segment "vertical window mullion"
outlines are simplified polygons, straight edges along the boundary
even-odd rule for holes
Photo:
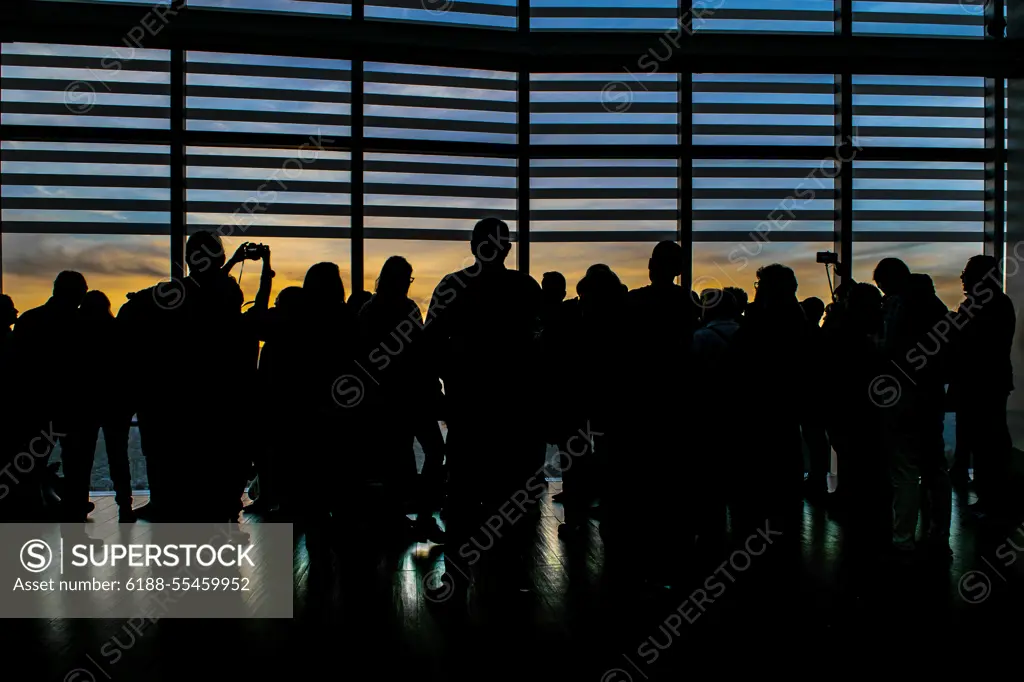
[[[352,293],[363,291],[364,273],[364,205],[364,90],[365,74],[364,61],[359,54],[352,61],[351,77],[350,134],[350,231]]]
[[[186,67],[185,50],[179,47],[171,50],[170,61],[170,90],[171,94],[170,111],[170,185],[171,189],[170,204],[170,278],[181,278],[186,276],[185,261],[185,243],[187,236],[187,223],[186,184],[185,180],[186,164],[185,131],[186,121]]]
[[[678,120],[679,138],[678,173],[678,239],[683,251],[683,271],[680,284],[692,287],[693,277],[693,222],[692,218],[693,196],[693,155],[692,132],[693,101],[692,71],[679,72]]]
[[[1005,98],[1004,79],[998,78],[986,78],[985,95],[985,137],[986,149],[992,157],[985,163],[985,253],[994,257],[1001,262],[1003,257],[1005,240],[1004,230],[1005,168]]]
[[[517,137],[516,142],[517,164],[517,179],[516,186],[517,208],[516,214],[517,224],[517,267],[522,272],[530,275],[530,103],[530,74],[528,70],[520,70],[517,75]],[[524,3],[528,4],[528,0],[520,0],[520,4]]]

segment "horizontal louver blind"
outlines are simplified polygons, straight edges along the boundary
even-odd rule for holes
[[[401,154],[367,153],[364,160],[365,222],[368,237],[385,237],[407,239],[459,239],[467,237],[476,222],[487,215],[508,221],[513,230],[516,218],[516,159]]]
[[[351,3],[340,0],[187,0],[187,5],[193,7],[241,10],[249,10],[263,12],[279,12],[341,16],[351,16],[352,12]]]
[[[810,231],[833,232],[836,166],[833,161],[731,160],[698,160],[693,161],[692,178],[692,214],[694,231],[739,231],[765,235],[768,240],[785,240],[787,232]]]
[[[364,10],[366,18],[477,26],[484,27],[514,29],[517,25],[517,13],[516,0],[367,0]]]
[[[350,225],[350,154],[346,152],[328,152],[310,145],[301,150],[194,147],[188,148],[186,177],[188,224],[191,229],[202,227],[220,230],[226,236],[245,237],[247,233],[255,235],[264,234],[272,227],[279,236],[325,236],[325,231],[337,231],[338,236],[345,236]]]
[[[187,52],[187,126],[188,130],[346,136],[350,134],[351,67],[348,61],[194,52]]]
[[[979,37],[984,36],[984,0],[917,0],[912,2],[896,0],[853,0],[852,6],[853,12],[852,33],[859,34]]]
[[[835,134],[834,96],[834,75],[732,74],[693,74],[693,143],[723,145],[812,145],[833,146]]]
[[[518,0],[530,3],[531,30],[664,30],[676,28],[679,16],[677,0]]]
[[[516,143],[516,77],[514,73],[369,62],[365,64],[364,87],[366,137],[410,139],[510,143]]]
[[[853,123],[859,144],[863,146],[916,147],[984,147],[985,102],[984,79],[966,77],[879,76],[853,75]]]
[[[0,146],[0,164],[3,179],[1,204],[4,232],[123,234],[165,234],[169,232],[170,214],[170,154],[167,146],[7,141]]]
[[[854,161],[853,224],[861,239],[868,238],[902,240],[901,233],[926,231],[971,233],[980,237],[984,228],[985,177],[983,164],[975,163],[890,161],[886,162],[860,162]]]
[[[679,213],[678,162],[669,159],[633,160],[536,159],[532,161],[530,169],[531,238],[548,241],[556,240],[641,241],[676,238]]]
[[[752,32],[775,33],[834,33],[835,0],[696,0],[692,5],[687,22],[694,32]]]
[[[0,87],[2,91],[2,120],[4,124],[163,129],[169,128],[170,94],[169,52],[128,48],[11,43],[2,45],[2,69],[0,73]]]
[[[530,131],[532,144],[674,144],[678,142],[679,104],[677,74],[606,74],[532,74],[530,78]]]

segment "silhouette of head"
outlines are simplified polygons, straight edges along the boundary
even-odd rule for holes
[[[679,244],[673,241],[661,241],[654,248],[649,263],[649,273],[650,281],[654,284],[670,284],[683,273],[683,252]]]
[[[0,327],[8,328],[14,324],[17,320],[18,312],[11,297],[7,295],[0,294]]]
[[[921,297],[934,296],[936,292],[933,280],[929,275],[921,273],[913,273],[910,278],[908,287],[913,294]]]
[[[701,292],[701,303],[705,322],[734,319],[738,316],[736,299],[729,290],[707,289]]]
[[[1001,289],[1000,272],[997,259],[991,256],[983,255],[979,255],[969,258],[961,275],[964,293],[969,296],[975,293],[987,290]]]
[[[820,323],[825,311],[825,304],[820,298],[814,297],[810,297],[801,301],[801,307],[808,321],[816,325]]]
[[[295,286],[289,286],[280,291],[275,301],[275,307],[287,313],[292,313],[300,310],[305,299],[305,292],[301,287]]]
[[[88,290],[86,280],[82,274],[74,271],[62,271],[55,278],[52,295],[54,301],[63,306],[77,308]]]
[[[477,261],[484,269],[501,269],[511,249],[510,231],[506,222],[496,218],[484,218],[477,223],[473,230],[471,240],[471,249]]]
[[[358,313],[362,308],[373,296],[371,292],[364,290],[363,290],[350,294],[347,305],[354,313]]]
[[[883,259],[877,264],[873,274],[874,281],[884,294],[889,295],[898,294],[905,290],[910,280],[911,271],[905,262],[897,258],[890,257]]]
[[[625,293],[628,289],[621,282],[619,278],[610,267],[604,264],[596,264],[589,267],[584,277],[580,282],[577,288],[582,302],[586,305],[596,304],[598,305],[606,303]]]
[[[113,319],[110,300],[101,290],[91,290],[86,293],[81,301],[80,312],[83,318],[90,321],[108,319]]]
[[[346,300],[345,289],[338,264],[330,262],[320,262],[310,267],[304,277],[303,288],[307,295],[307,299],[318,305],[337,305],[344,304]]]
[[[223,243],[219,235],[212,231],[204,230],[192,234],[186,244],[186,262],[190,276],[194,278],[203,279],[219,273],[226,263],[226,258]]]
[[[757,282],[755,293],[755,302],[762,304],[769,304],[795,302],[798,284],[794,271],[789,267],[776,263],[759,268],[756,274]]]
[[[412,274],[413,268],[405,258],[396,255],[388,258],[385,262],[376,281],[375,292],[381,296],[406,298],[413,279]]]
[[[541,285],[544,297],[548,302],[560,303],[565,299],[567,291],[567,285],[565,277],[559,272],[551,271],[543,274]]]
[[[748,304],[748,296],[746,291],[737,287],[725,287],[723,291],[731,294],[735,302],[736,310],[736,318],[741,317]]]
[[[844,304],[849,322],[855,329],[863,333],[870,334],[878,332],[882,325],[882,314],[881,309],[882,295],[878,288],[866,283],[856,283],[849,287],[844,298]]]

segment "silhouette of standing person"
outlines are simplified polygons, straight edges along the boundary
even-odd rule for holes
[[[257,316],[257,334],[264,343],[260,353],[257,375],[257,390],[260,420],[266,426],[262,434],[266,440],[256,448],[256,465],[259,494],[254,503],[245,509],[247,513],[286,513],[289,509],[289,496],[296,487],[291,477],[295,469],[293,461],[297,454],[297,437],[306,421],[301,402],[306,388],[303,382],[305,343],[304,325],[306,317],[305,306],[305,293],[300,286],[285,287],[278,295],[274,307]]]
[[[648,497],[652,512],[649,521],[642,527],[655,533],[670,532],[679,537],[679,543],[672,543],[672,549],[685,553],[694,538],[693,509],[679,507],[678,491],[685,478],[693,477],[683,453],[687,429],[684,396],[689,389],[691,337],[699,323],[699,301],[690,290],[675,283],[684,268],[682,247],[674,241],[662,241],[655,246],[648,263],[650,285],[628,292],[626,320],[630,336],[623,353],[630,370],[624,376],[633,378],[624,389],[631,398],[626,405],[635,452],[643,452],[650,474]],[[675,563],[673,558],[665,557],[667,565]]]
[[[961,276],[966,299],[958,308],[954,352],[951,365],[950,391],[957,417],[957,451],[962,456],[973,455],[975,484],[978,500],[971,508],[975,513],[1006,513],[1010,495],[1006,483],[1010,475],[1009,465],[1012,443],[1006,420],[1006,402],[1014,387],[1010,355],[1016,323],[1015,311],[1011,299],[1001,290],[1000,273],[996,259],[989,256],[975,256],[968,260]],[[966,462],[961,461],[960,465],[966,471]]]
[[[874,271],[874,280],[884,294],[882,348],[887,360],[896,365],[899,387],[895,402],[883,411],[883,445],[887,453],[893,485],[893,548],[902,553],[917,549],[916,528],[922,511],[929,522],[925,530],[925,548],[944,558],[950,556],[949,531],[951,511],[951,490],[943,447],[944,387],[943,357],[949,348],[933,333],[940,323],[946,322],[948,311],[935,294],[931,279],[925,275],[913,275],[903,260],[887,258],[879,262]],[[877,388],[886,375],[881,375],[869,387],[869,391]],[[925,504],[922,510],[922,488],[925,492]]]
[[[632,490],[620,485],[613,475],[631,465],[624,444],[628,424],[625,420],[623,407],[633,396],[627,396],[623,390],[626,365],[622,356],[626,339],[627,288],[610,267],[604,264],[596,264],[589,267],[579,286],[579,320],[574,329],[576,335],[570,350],[575,367],[574,380],[568,392],[575,397],[567,406],[575,421],[558,444],[561,450],[574,455],[569,461],[561,461],[563,484],[562,502],[565,510],[565,523],[559,527],[559,535],[569,538],[584,529],[594,500],[600,497],[602,508],[602,534],[613,542],[626,539],[633,521]],[[580,440],[581,434],[594,435]]]
[[[543,438],[533,403],[536,380],[535,338],[541,302],[541,287],[529,276],[504,266],[511,249],[509,225],[497,218],[486,218],[475,224],[470,243],[473,265],[445,276],[434,290],[424,327],[443,382],[446,410],[449,481],[447,516],[449,537],[467,538],[543,465]]]
[[[27,446],[28,440],[42,432],[68,433],[68,424],[81,406],[71,391],[74,374],[75,345],[78,308],[88,289],[84,276],[75,271],[62,271],[55,279],[51,298],[43,305],[23,313],[15,324],[12,343],[17,361],[16,379],[24,417],[19,430],[19,442]],[[46,461],[41,459],[29,474],[34,483],[45,487]],[[87,500],[83,515],[92,509]]]
[[[830,506],[847,512],[849,541],[857,553],[867,551],[873,556],[887,549],[891,542],[892,520],[892,489],[887,462],[882,446],[882,408],[864,388],[886,371],[886,361],[876,343],[882,331],[882,295],[874,285],[859,283],[846,288],[830,316],[830,324],[823,331],[828,347],[843,361],[834,368],[830,385],[836,400],[825,413],[825,423],[829,440],[836,450],[841,477],[835,495],[842,504]]]
[[[796,296],[798,285],[794,272],[784,265],[772,264],[758,269],[754,299],[746,311],[744,322],[734,338],[734,366],[732,370],[737,394],[758,396],[757,405],[746,418],[740,440],[740,479],[734,498],[734,525],[741,535],[767,518],[795,533],[800,521],[801,487],[803,472],[800,426],[814,411],[815,398],[810,380],[813,368],[809,353],[812,343],[807,322]]]
[[[828,490],[827,477],[831,468],[831,452],[824,424],[820,420],[808,419],[801,424],[801,432],[808,456],[807,476],[805,488],[805,493],[810,500],[822,499]],[[824,363],[826,359],[821,328],[821,321],[825,311],[825,303],[817,297],[809,297],[800,303],[809,327],[809,338],[812,343],[812,350],[818,359],[811,361],[817,363]]]
[[[388,518],[394,520],[393,528],[402,532],[408,531],[405,515],[411,503],[418,515],[414,531],[418,539],[439,542],[444,538],[432,516],[443,487],[444,443],[437,419],[441,385],[436,376],[431,377],[423,337],[423,321],[419,306],[407,296],[413,280],[411,264],[400,256],[391,256],[384,264],[376,283],[375,292],[363,306],[358,318],[361,357],[374,369],[375,383],[368,388],[366,432],[374,461],[372,467],[375,479],[383,481],[391,509],[384,510]],[[414,447],[414,438],[419,440],[425,456],[422,475],[417,475]]]
[[[323,426],[320,430],[300,429],[293,480],[308,494],[308,483],[320,476],[336,481],[352,483],[350,473],[354,466],[348,459],[354,457],[357,443],[356,430],[368,380],[353,363],[357,340],[354,314],[346,303],[346,292],[338,264],[320,261],[307,270],[303,283],[305,319],[303,326],[306,337],[303,408],[308,418]],[[318,522],[326,519],[334,504],[349,501],[324,499],[321,495],[298,494],[292,493],[291,500],[299,507],[295,510],[305,522]]]
[[[79,522],[84,520],[83,510],[88,508],[91,475],[99,432],[102,428],[111,481],[114,487],[120,523],[133,522],[131,473],[128,455],[128,446],[131,418],[123,393],[123,385],[114,374],[124,356],[109,298],[101,291],[94,290],[86,293],[79,309],[72,385],[69,389],[76,397],[74,402],[79,406],[70,421],[66,444],[62,451],[65,479],[64,496],[62,501],[63,515],[66,521]]]

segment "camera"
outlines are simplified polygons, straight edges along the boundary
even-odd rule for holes
[[[817,252],[816,257],[816,262],[820,264],[831,265],[839,265],[839,259],[838,254],[828,251],[824,252]]]
[[[258,260],[269,254],[269,247],[262,244],[258,244],[246,243],[244,246],[244,255],[245,259]]]

